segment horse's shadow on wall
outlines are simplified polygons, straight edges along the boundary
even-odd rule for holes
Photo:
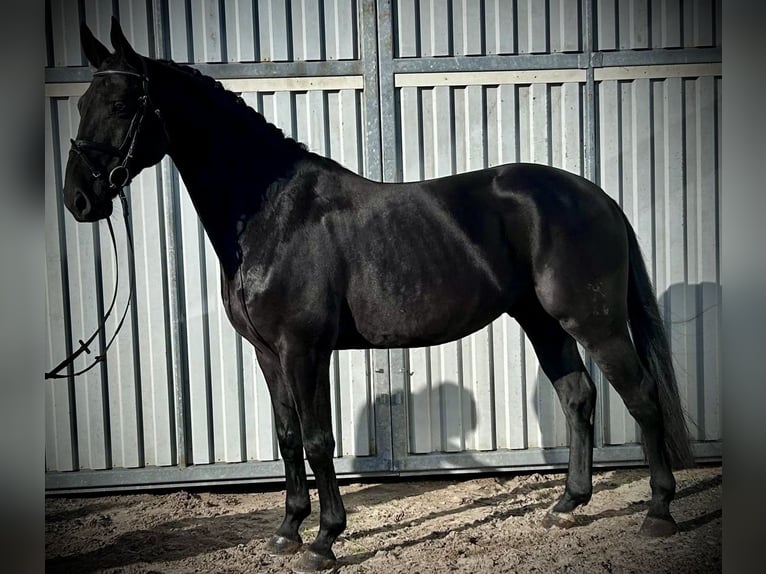
[[[404,436],[408,457],[432,457],[431,462],[438,465],[439,472],[452,468],[477,467],[481,466],[471,450],[465,450],[466,441],[476,429],[478,421],[476,402],[471,391],[458,383],[451,381],[441,381],[413,393],[405,393],[405,428],[399,428],[394,431]],[[351,492],[343,495],[347,506],[353,508],[358,497],[379,504],[402,498],[402,494],[394,483],[398,478],[388,480],[374,477],[375,484],[364,487],[359,493]],[[412,477],[412,488],[407,495],[416,496],[435,489],[444,488],[449,484],[443,477],[430,476],[422,478]],[[356,413],[356,431],[370,429],[370,452],[374,457],[375,429],[374,416],[366,406]],[[367,469],[363,463],[363,457],[354,457],[351,463],[351,475],[364,475]],[[360,435],[356,441],[364,440]],[[441,408],[448,404],[451,408]],[[459,455],[459,462],[454,460]]]

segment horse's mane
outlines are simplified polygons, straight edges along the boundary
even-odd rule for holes
[[[245,100],[238,94],[224,88],[220,81],[202,73],[197,69],[191,66],[177,63],[172,60],[158,59],[157,62],[192,76],[198,81],[210,89],[219,99],[222,105],[235,107],[242,112],[243,119],[249,122],[254,132],[255,140],[259,147],[268,145],[273,154],[273,147],[276,142],[280,143],[283,153],[294,156],[301,156],[307,152],[307,147],[302,143],[284,134],[283,130],[268,122],[264,116],[249,106]]]

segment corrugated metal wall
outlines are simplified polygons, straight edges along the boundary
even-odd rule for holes
[[[564,52],[575,52],[581,50],[580,19],[580,7],[576,1],[504,0],[400,0],[394,3],[395,17],[396,57],[472,56],[494,54],[514,54]]]
[[[107,40],[113,7],[128,37],[140,52],[196,65],[242,95],[251,106],[312,149],[374,179],[414,181],[519,160],[558,166],[593,179],[621,203],[639,234],[667,321],[685,406],[690,414],[698,457],[720,456],[719,276],[720,2],[469,0],[263,0],[48,1],[47,5],[46,206],[47,283],[46,288],[49,364],[55,364],[95,326],[112,293],[116,266],[104,226],[76,224],[59,199],[69,142],[79,121],[76,103],[90,77],[79,48],[78,23],[83,16],[99,38]],[[124,233],[117,224],[122,298],[131,265],[135,278],[134,305],[105,365],[74,381],[46,381],[46,464],[49,490],[276,479],[282,475],[266,386],[251,349],[230,327],[220,306],[218,264],[173,165],[166,160],[136,179],[129,192],[136,254],[128,260]],[[517,323],[506,317],[460,341],[422,350],[336,352],[331,370],[338,472],[342,474],[430,472],[484,468],[558,467],[566,462],[567,429],[558,401]],[[614,392],[594,371],[599,394],[596,418],[596,463],[641,463],[637,427]]]

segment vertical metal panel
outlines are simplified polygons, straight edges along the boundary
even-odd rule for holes
[[[582,36],[581,31],[582,27],[580,21],[580,9],[579,2],[573,2],[569,0],[550,0],[549,4],[550,16],[550,52],[576,52],[582,50],[581,40]]]
[[[146,464],[158,466],[175,464],[174,437],[174,414],[172,384],[170,377],[170,351],[168,344],[166,273],[163,232],[162,228],[161,191],[158,187],[158,174],[154,168],[141,173],[130,186],[131,223],[134,235],[135,297],[135,344],[138,348],[143,413],[143,423],[144,453]]]
[[[62,175],[57,134],[59,101],[53,100],[48,102],[45,111],[45,126],[48,136],[45,140],[45,190],[46,264],[46,313],[47,321],[48,365],[54,365],[69,352],[67,329],[68,304],[64,278],[66,255],[62,244],[61,215],[62,206],[59,192]],[[46,420],[46,471],[63,471],[74,470],[76,454],[73,439],[74,404],[71,394],[71,386],[68,380],[47,380],[45,398]]]
[[[113,342],[106,364],[107,371],[109,423],[110,424],[112,465],[121,468],[139,467],[144,464],[142,414],[141,399],[142,395],[140,369],[137,365],[138,350],[135,340],[136,325],[134,319],[136,313],[135,303],[138,298],[134,301],[134,310],[126,315],[122,329],[134,336],[118,336]],[[108,233],[104,232],[100,233],[100,249],[102,260],[101,274],[105,300],[111,296],[110,291],[118,279],[123,288],[118,296],[118,305],[124,305],[131,269],[131,262],[125,256],[129,251],[126,234],[120,225],[116,225],[115,234],[118,252],[116,260],[113,252]],[[106,333],[114,333],[120,320],[122,310],[116,310],[106,323]],[[164,316],[155,317],[154,324],[160,333],[164,328]]]
[[[651,48],[708,47],[720,46],[720,0],[696,0],[689,2],[678,0],[596,0],[595,8],[597,24],[595,50],[627,50]]]
[[[193,57],[190,40],[188,16],[186,9],[186,0],[167,0],[168,21],[169,25],[168,35],[169,51],[168,57],[176,62],[185,63],[191,62]]]
[[[279,456],[274,420],[270,397],[263,373],[258,365],[253,347],[247,343],[242,341],[244,392],[244,412],[246,457],[247,461],[268,460],[277,460]]]
[[[229,61],[244,62],[259,61],[259,28],[257,24],[258,10],[257,4],[249,0],[225,0],[224,5],[226,53]]]
[[[484,53],[483,22],[483,15],[481,9],[481,3],[470,0],[455,0],[453,3],[453,21],[452,19],[454,51],[455,55],[480,55]]]
[[[573,52],[581,50],[580,31],[581,25],[578,3],[567,0],[518,0],[514,2],[503,0],[488,0],[481,2],[470,0],[396,0],[394,4],[396,49],[395,57],[469,56],[474,55]]]
[[[133,47],[140,53],[154,56],[154,46],[149,31],[153,15],[148,9],[148,2],[118,2],[119,9],[118,16],[123,30],[127,38]]]
[[[207,329],[207,316],[204,275],[204,246],[203,231],[185,187],[181,181],[179,209],[180,222],[179,241],[182,246],[183,259],[180,265],[183,277],[185,310],[186,342],[188,362],[188,403],[190,463],[199,464],[213,462],[212,445],[210,441],[212,423],[209,375],[210,369],[208,362],[210,348],[206,335]]]
[[[681,363],[680,370],[687,373],[686,402],[696,424],[695,437],[700,440],[715,440],[721,437],[720,391],[718,347],[720,304],[718,243],[719,239],[718,220],[719,191],[716,168],[719,164],[717,138],[719,132],[720,78],[705,77],[693,79],[684,79],[681,93],[684,98],[682,105],[685,128],[684,156],[686,189],[686,232],[685,265],[688,275],[682,282],[686,305],[680,318],[673,307],[676,302],[672,296],[680,289],[672,282],[668,312],[678,334],[670,343],[675,345],[674,353]],[[677,354],[680,338],[687,345]]]
[[[518,323],[506,315],[492,323],[493,343],[493,380],[495,411],[496,445],[497,449],[522,449],[527,447],[527,431],[525,423],[527,414],[525,398],[526,392],[524,335]]]
[[[65,218],[64,223],[66,238],[68,275],[66,279],[69,289],[70,317],[70,336],[76,341],[80,334],[92,332],[98,325],[103,305],[98,278],[100,267],[100,258],[96,259],[97,224],[81,225],[71,218]],[[105,417],[106,387],[101,368],[94,368],[75,380],[76,432],[79,464],[81,468],[103,469],[108,466],[108,453],[106,447],[108,437]],[[77,98],[59,102],[60,149],[67,150],[69,138],[75,136],[79,119],[77,111]]]
[[[71,33],[79,27],[80,16],[78,8],[78,0],[62,0],[58,2],[50,2],[51,40],[53,55],[53,63],[55,67],[76,66],[86,65],[81,50],[79,39],[79,34]]]
[[[516,26],[516,16],[514,3],[503,0],[485,0],[485,39],[486,51],[487,55],[498,54],[511,54],[515,52],[517,39]]]
[[[291,18],[289,12],[288,3],[284,0],[266,0],[259,2],[258,19],[259,24],[260,52],[262,61],[287,61],[292,59],[292,49],[290,38],[292,33]]]
[[[191,0],[187,3],[190,10],[189,18],[191,27],[191,33],[194,62],[200,63],[207,62],[219,62],[224,61],[224,45],[222,41],[222,19],[223,15],[219,10],[220,4],[218,0]]]
[[[322,59],[322,43],[320,38],[321,26],[322,18],[320,16],[320,7],[317,0],[299,0],[291,3],[293,51],[294,57],[298,61],[317,60]]]
[[[547,2],[541,2],[533,0],[519,0],[517,3],[518,19],[518,52],[523,54],[526,53],[542,53],[547,52],[549,39],[548,34],[549,32],[547,14]]]
[[[601,184],[621,205],[636,229],[660,302],[669,336],[683,404],[691,424],[692,437],[698,440],[720,439],[720,388],[718,355],[719,303],[718,256],[718,191],[716,154],[718,137],[716,86],[721,80],[711,77],[656,80],[606,81],[599,84],[600,118]],[[605,400],[607,413],[606,437],[608,444],[622,444],[637,441],[639,434],[635,423],[614,391],[610,389]]]

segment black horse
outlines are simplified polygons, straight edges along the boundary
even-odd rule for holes
[[[385,348],[434,345],[464,337],[506,312],[518,321],[533,344],[542,367],[557,391],[571,432],[570,464],[564,493],[545,518],[548,524],[569,525],[569,512],[589,501],[592,491],[592,456],[595,389],[578,352],[577,341],[588,351],[640,424],[651,477],[652,498],[641,532],[661,537],[677,531],[668,508],[676,489],[671,467],[692,464],[691,452],[662,321],[634,232],[617,204],[592,182],[561,170],[534,164],[505,165],[444,178],[408,184],[380,184],[359,176],[289,138],[217,82],[184,65],[142,57],[133,50],[114,19],[111,34],[113,54],[83,25],[80,35],[85,54],[97,72],[80,102],[81,121],[66,169],[64,202],[77,221],[98,221],[112,214],[112,201],[135,174],[169,154],[179,171],[221,264],[223,305],[234,328],[253,345],[270,390],[286,477],[286,517],[267,547],[274,554],[296,553],[303,545],[298,529],[311,510],[302,452],[315,473],[321,509],[319,534],[294,567],[301,572],[322,570],[335,564],[332,545],[347,523],[333,467],[329,372],[331,352],[336,349]]]

